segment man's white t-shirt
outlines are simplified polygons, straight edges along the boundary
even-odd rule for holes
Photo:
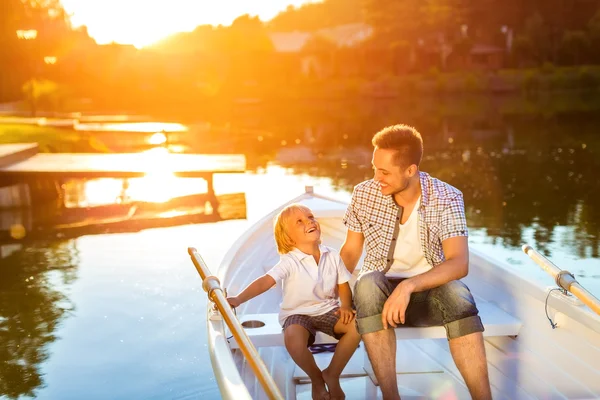
[[[400,224],[394,252],[392,265],[386,274],[387,277],[394,278],[406,278],[414,276],[430,270],[432,267],[426,260],[421,246],[419,234],[419,215],[418,211],[421,201],[420,196],[410,216],[404,224]]]
[[[296,249],[281,256],[280,261],[267,274],[274,278],[276,282],[281,280],[283,288],[283,300],[280,306],[279,322],[283,325],[287,317],[296,314],[315,316],[324,314],[339,306],[339,297],[337,286],[349,281],[351,276],[337,251],[326,246],[319,245],[321,255],[318,266],[313,256]]]

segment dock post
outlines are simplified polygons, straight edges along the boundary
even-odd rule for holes
[[[212,208],[213,209],[212,214],[218,217],[220,216],[219,214],[218,207],[219,209],[219,204],[218,200],[214,191],[213,178],[214,173],[209,173],[205,176],[204,180],[205,178],[207,185],[207,191],[208,201],[209,201]]]

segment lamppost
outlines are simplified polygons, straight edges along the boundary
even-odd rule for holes
[[[38,31],[34,29],[20,29],[16,31],[16,35],[19,40],[32,41],[36,39],[38,35]],[[35,111],[36,113],[34,101],[35,91],[35,83],[34,79],[30,79],[24,88],[27,93],[27,96],[31,104],[32,110],[32,116],[35,116]],[[32,72],[35,76],[35,65]]]
[[[504,24],[501,28],[501,32],[506,36],[506,47],[507,53],[511,54],[512,48],[513,36],[513,32],[512,29],[505,25]]]

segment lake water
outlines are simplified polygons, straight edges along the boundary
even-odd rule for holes
[[[205,309],[207,301],[198,276],[185,249],[194,245],[211,268],[216,270],[226,250],[241,233],[272,208],[303,192],[305,185],[313,185],[317,192],[347,200],[354,185],[371,175],[369,138],[376,129],[398,119],[403,112],[388,106],[383,117],[372,118],[372,110],[364,110],[362,116],[328,122],[327,113],[314,113],[288,127],[261,114],[242,119],[249,128],[243,135],[189,145],[199,151],[228,151],[247,154],[249,173],[215,177],[216,193],[246,192],[248,219],[147,230],[141,232],[85,236],[63,241],[55,239],[36,243],[0,261],[0,398],[32,396],[42,399],[156,399],[219,398],[206,345]],[[472,247],[486,252],[543,287],[552,285],[553,281],[520,251],[521,244],[530,243],[558,264],[574,273],[582,284],[600,297],[600,183],[596,175],[600,168],[599,118],[590,112],[562,113],[547,115],[458,118],[423,115],[401,119],[419,126],[424,135],[426,156],[421,169],[460,188],[464,193]],[[91,182],[89,197],[115,198],[108,191],[121,189],[115,182]],[[153,182],[139,182],[135,196],[142,199],[155,193]],[[199,187],[187,181],[170,181],[172,193],[185,194],[186,188]]]

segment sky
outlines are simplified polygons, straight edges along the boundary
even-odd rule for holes
[[[237,17],[244,14],[257,15],[264,21],[268,20],[291,4],[296,6],[316,0],[180,0],[61,0],[62,4],[67,12],[72,15],[72,21],[75,26],[87,25],[89,34],[100,44],[115,42],[125,44],[132,44],[139,48],[153,43],[173,33],[192,30],[199,25],[208,24],[217,25],[221,24],[228,25]]]

